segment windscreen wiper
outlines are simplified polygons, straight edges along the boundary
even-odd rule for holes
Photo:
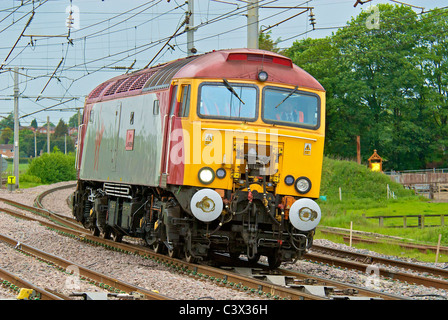
[[[291,96],[297,91],[298,87],[299,86],[295,86],[295,87],[280,103],[274,108],[277,108],[283,103]]]
[[[223,79],[223,82],[226,88],[236,97],[244,104],[245,104],[243,100],[241,99],[234,89],[226,79]]]

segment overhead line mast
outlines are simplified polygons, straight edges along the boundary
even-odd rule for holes
[[[194,31],[195,33],[194,24],[194,0],[188,0],[188,10],[186,14],[186,19],[187,27],[186,25],[187,37],[187,55],[190,56],[194,55],[197,51],[197,50],[194,45]]]
[[[254,49],[258,49],[259,47],[258,35],[259,30],[258,25],[259,27],[259,5],[258,0],[248,0],[247,13],[247,48]]]

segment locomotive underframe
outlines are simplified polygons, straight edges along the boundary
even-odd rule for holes
[[[76,217],[86,228],[92,230],[93,234],[119,241],[125,236],[143,238],[147,244],[159,252],[167,252],[173,256],[184,256],[189,260],[208,260],[212,252],[228,253],[233,259],[243,254],[251,261],[256,262],[260,256],[267,256],[271,267],[277,267],[281,262],[290,261],[301,258],[307,249],[311,247],[314,231],[304,232],[295,229],[287,220],[283,211],[278,209],[283,197],[270,194],[263,194],[253,191],[249,197],[248,191],[226,191],[224,199],[225,209],[217,220],[207,223],[198,220],[191,214],[189,198],[200,188],[192,187],[169,186],[165,189],[143,186],[135,186],[79,180],[77,189],[73,198],[73,210]]]

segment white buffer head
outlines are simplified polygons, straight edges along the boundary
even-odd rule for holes
[[[321,219],[321,210],[318,204],[314,201],[310,199],[306,198],[301,198],[293,203],[290,209],[289,215],[289,219],[293,226],[297,229],[301,231],[308,231],[312,230],[317,227]]]
[[[210,189],[201,189],[193,195],[190,204],[191,210],[194,216],[199,220],[205,222],[210,222],[218,218],[222,212],[223,208],[223,204],[221,196],[214,190]]]

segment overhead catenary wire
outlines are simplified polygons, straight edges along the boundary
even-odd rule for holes
[[[163,40],[155,41],[145,44],[141,46],[135,45],[129,50],[115,50],[111,52],[111,54],[100,57],[89,57],[80,62],[70,64],[65,68],[59,69],[58,73],[62,78],[63,74],[69,75],[70,71],[82,72],[85,74],[78,77],[73,77],[72,75],[70,80],[66,77],[67,80],[71,82],[69,87],[81,79],[99,71],[114,71],[109,69],[115,64],[130,59],[127,65],[128,65],[132,62],[136,67],[135,61],[139,54],[146,52],[163,43],[169,39],[166,36]],[[244,8],[240,8],[240,10],[232,13],[230,11],[220,15],[200,22],[209,25],[214,23],[212,19],[218,20],[219,16],[223,19],[234,17],[244,13]],[[197,42],[204,41],[213,37],[218,37],[233,30],[238,30],[246,27],[244,24],[239,27],[209,36],[196,39]],[[47,70],[47,74],[41,74],[33,78],[37,80],[51,77],[55,64],[53,64],[53,68]],[[80,40],[87,44],[91,38],[86,38],[82,36],[78,29],[79,38],[74,38]],[[120,30],[110,30],[110,32],[117,32],[134,28],[133,25],[132,27],[120,28]],[[178,36],[174,36],[177,40],[183,33],[179,32]],[[90,33],[92,38],[97,37],[94,33]],[[179,41],[178,46],[185,44]],[[301,35],[296,35],[290,38],[292,39]],[[49,61],[54,58],[47,57]],[[115,20],[111,25],[116,24]],[[325,28],[318,28],[319,31]],[[203,27],[198,25],[198,29]],[[69,60],[64,61],[68,64]],[[127,14],[132,14],[136,12],[132,12]],[[144,7],[140,7],[141,11]],[[140,57],[139,61],[143,61]],[[101,65],[97,64],[101,61]],[[50,46],[53,43],[49,42]],[[149,1],[144,4],[150,3]]]

